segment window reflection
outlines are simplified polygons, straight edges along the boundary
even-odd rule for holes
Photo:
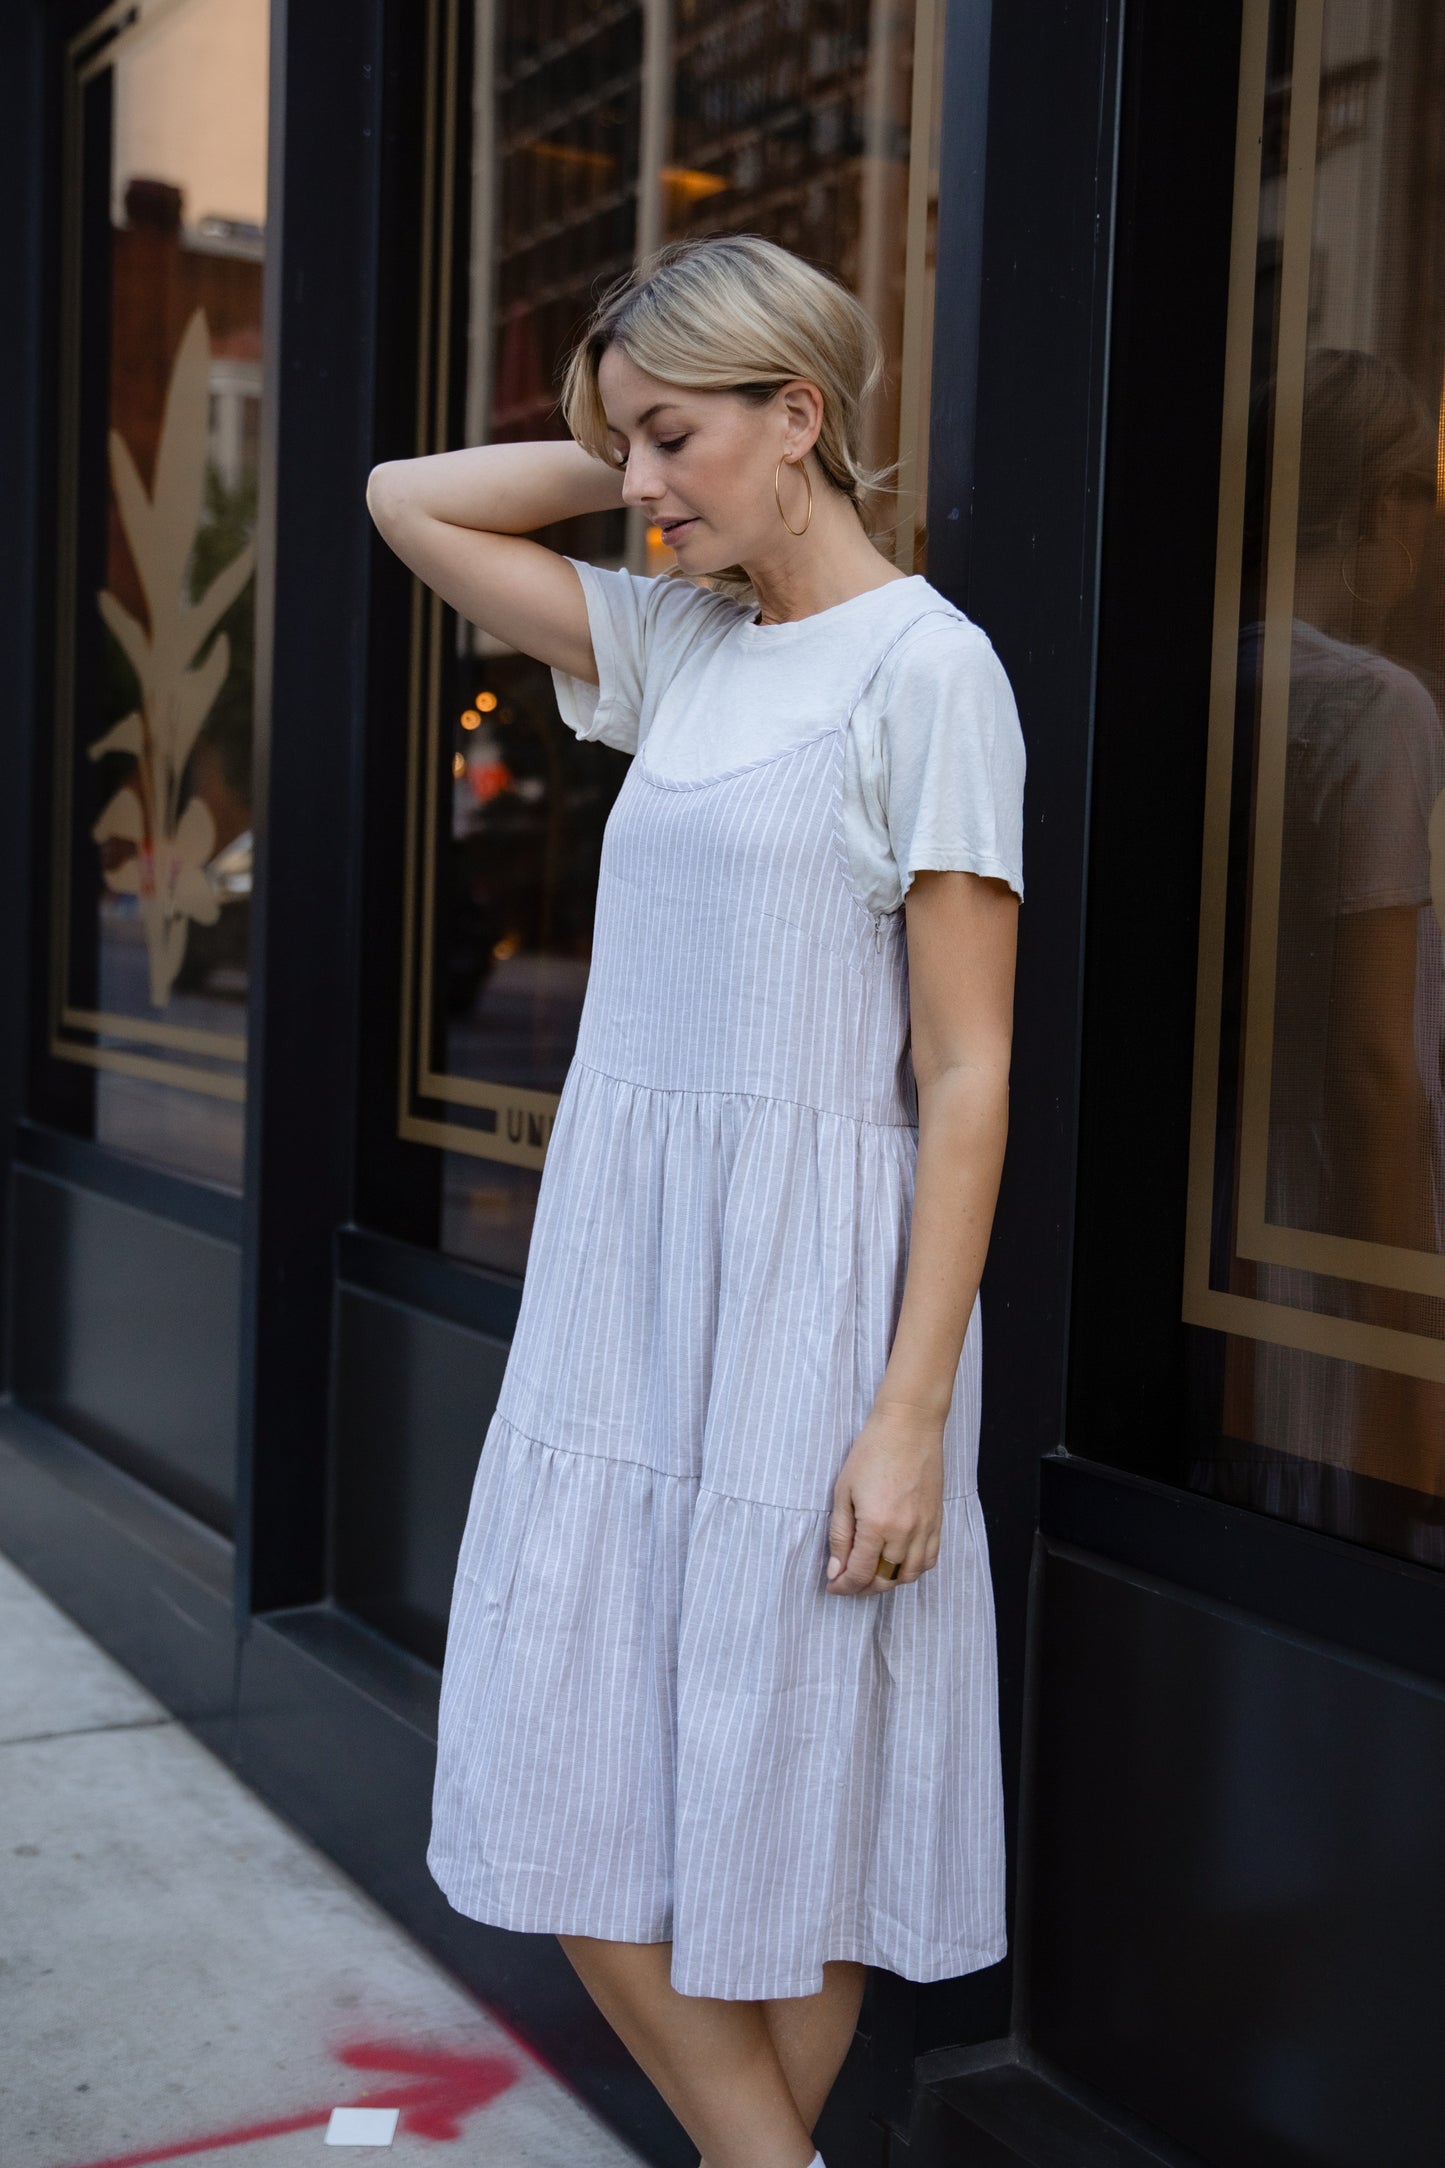
[[[664,240],[701,232],[759,231],[837,273],[864,299],[884,335],[888,372],[865,457],[881,465],[901,459],[896,531],[880,539],[905,569],[923,569],[926,417],[937,190],[937,101],[943,10],[928,0],[783,0],[771,9],[690,1],[598,9],[570,0],[524,9],[508,0],[474,0],[471,86],[445,85],[434,123],[440,141],[452,112],[459,137],[449,168],[469,221],[469,284],[456,312],[466,385],[455,425],[435,413],[416,448],[563,434],[555,393],[562,360],[600,288]],[[435,724],[418,709],[412,727],[433,805],[414,807],[411,887],[413,974],[404,999],[402,1135],[441,1148],[438,1241],[454,1255],[522,1272],[552,1110],[570,1059],[586,983],[601,832],[625,769],[624,755],[575,740],[556,713],[549,673],[462,624],[444,636],[438,615]],[[569,554],[661,573],[674,557],[634,511],[560,524],[539,538]],[[444,266],[434,279],[445,338]],[[469,159],[460,134],[476,116]]]
[[[1388,126],[1397,95],[1438,41],[1434,10],[1422,3],[1389,14],[1330,0],[1295,10],[1291,72],[1272,83],[1261,206],[1254,391],[1249,407],[1233,758],[1234,791],[1208,1294],[1192,1293],[1185,1316],[1228,1325],[1222,1434],[1199,1453],[1193,1480],[1213,1493],[1445,1565],[1445,731],[1442,727],[1442,371],[1445,355],[1445,298],[1419,267],[1438,258],[1445,227],[1440,175],[1427,156],[1442,116],[1424,96],[1412,102],[1416,135],[1403,145]]]
[[[61,1114],[103,1142],[180,1172],[240,1186],[249,936],[256,486],[259,432],[268,23],[264,0],[188,0],[136,10],[107,37],[87,32],[69,48],[65,254],[72,273],[62,331],[62,528],[53,1051],[83,1072]]]

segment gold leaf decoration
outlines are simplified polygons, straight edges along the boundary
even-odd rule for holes
[[[97,759],[110,752],[123,751],[139,756],[144,750],[143,720],[139,711],[133,711],[88,748],[90,759]]]
[[[220,903],[204,869],[215,849],[216,831],[210,808],[196,794],[180,805],[187,761],[231,666],[230,642],[221,633],[199,665],[193,662],[198,649],[243,590],[254,569],[254,545],[248,543],[194,602],[186,594],[186,570],[204,511],[210,344],[204,309],[193,311],[178,346],[165,399],[151,494],[147,494],[128,446],[114,428],[109,435],[110,472],[117,508],[147,607],[147,630],[107,588],[97,592],[98,611],[132,666],[140,687],[141,705],[88,747],[91,759],[119,751],[135,756],[136,770],[106,806],[90,833],[97,843],[132,842],[135,853],[107,863],[103,877],[112,892],[137,896],[147,945],[151,1002],[165,1007],[185,953],[189,922],[215,923]]]

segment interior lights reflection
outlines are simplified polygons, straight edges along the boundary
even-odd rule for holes
[[[725,176],[694,169],[668,166],[661,169],[659,177],[665,187],[674,192],[686,202],[694,202],[725,190],[731,184]]]
[[[497,694],[490,690],[483,690],[476,695],[475,706],[482,713],[489,713],[495,710],[498,704]]]

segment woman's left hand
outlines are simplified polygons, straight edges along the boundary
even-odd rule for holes
[[[877,1404],[854,1442],[835,1483],[833,1511],[829,1526],[828,1591],[842,1593],[879,1592],[917,1580],[938,1561],[943,1515],[943,1421],[899,1404]],[[902,1562],[895,1578],[877,1573],[880,1556]]]

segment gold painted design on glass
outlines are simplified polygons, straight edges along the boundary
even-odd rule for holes
[[[167,1007],[192,923],[215,924],[221,905],[202,869],[212,856],[216,837],[210,809],[195,792],[180,804],[186,760],[229,674],[231,645],[223,632],[195,668],[194,655],[253,575],[255,546],[248,542],[194,602],[182,591],[186,567],[203,524],[211,350],[204,310],[196,308],[174,355],[149,496],[121,432],[108,430],[109,473],[120,523],[147,605],[149,632],[105,587],[96,592],[96,608],[140,682],[142,703],[85,748],[92,761],[120,751],[136,759],[135,775],[113,795],[90,831],[97,845],[129,842],[135,850],[103,867],[103,884],[113,894],[135,894],[145,932],[150,1002]],[[67,41],[62,87],[54,811],[51,877],[50,1052],[59,1059],[234,1102],[245,1100],[246,1035],[76,1003],[69,992],[74,799],[80,389],[83,319],[81,218],[85,179],[84,94],[87,86],[189,6],[192,0],[116,0]]]
[[[111,476],[123,527],[146,599],[149,633],[107,588],[97,593],[99,612],[133,667],[141,687],[142,704],[86,748],[92,761],[117,750],[135,756],[136,774],[111,798],[91,830],[94,841],[129,841],[135,848],[102,875],[111,892],[137,895],[144,925],[152,1005],[166,1007],[183,957],[190,923],[215,924],[221,908],[203,869],[215,850],[216,832],[211,810],[197,793],[179,804],[190,752],[231,668],[230,642],[221,631],[199,665],[193,657],[252,575],[256,549],[248,542],[193,604],[185,599],[183,573],[203,517],[210,343],[204,311],[197,307],[188,322],[172,366],[156,459],[153,495],[147,495],[125,440],[112,428],[109,443]]]

